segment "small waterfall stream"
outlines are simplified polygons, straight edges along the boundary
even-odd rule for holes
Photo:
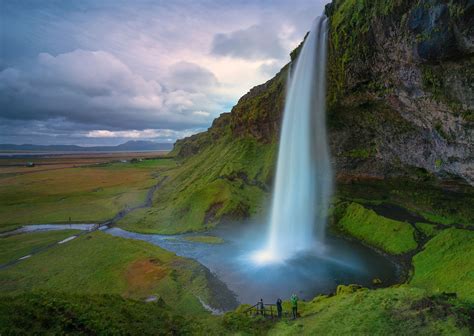
[[[270,219],[269,241],[266,250],[260,258],[279,259],[287,259],[299,251],[313,248],[316,242],[321,244],[324,239],[327,213],[332,187],[332,175],[326,129],[325,113],[327,41],[327,18],[322,16],[315,19],[312,28],[303,45],[290,78],[286,98],[278,157],[274,191]]]

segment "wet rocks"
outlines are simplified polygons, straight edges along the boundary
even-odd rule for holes
[[[449,4],[444,1],[438,0],[423,0],[412,10],[410,16],[408,24],[410,29],[417,37],[416,50],[419,57],[425,60],[432,61],[437,61],[472,53],[474,49],[473,40],[474,31],[473,28],[473,19],[474,3],[472,0],[468,1],[451,1]]]

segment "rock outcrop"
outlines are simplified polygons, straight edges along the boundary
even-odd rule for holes
[[[328,115],[330,142],[338,176],[345,179],[353,177],[382,178],[398,176],[416,177],[420,170],[444,179],[458,178],[474,185],[474,98],[473,19],[474,5],[472,0],[443,1],[439,0],[421,0],[417,2],[405,0],[378,0],[372,1],[336,0],[325,9],[330,20],[328,79]],[[217,139],[224,137],[241,138],[249,137],[263,143],[276,142],[278,138],[284,101],[286,78],[290,63],[270,81],[254,88],[240,99],[231,112],[221,115],[206,132],[176,142],[174,153],[181,157],[195,154]],[[299,47],[292,54],[292,60],[296,59]]]
[[[335,1],[326,9],[331,18],[330,51],[328,75],[329,95],[329,113],[335,127],[330,128],[333,152],[337,159],[336,165],[340,173],[383,177],[410,173],[411,168],[420,168],[443,178],[460,178],[474,185],[474,150],[473,85],[474,81],[472,40],[473,36],[473,1],[452,1],[424,0],[416,2],[391,0],[387,1]]]

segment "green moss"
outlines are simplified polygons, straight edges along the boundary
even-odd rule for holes
[[[272,181],[276,149],[276,144],[264,144],[252,139],[245,138],[241,139],[221,139],[212,146],[205,147],[199,153],[181,161],[179,166],[175,169],[167,171],[168,178],[156,194],[152,208],[132,212],[119,222],[119,226],[136,232],[174,234],[179,232],[198,231],[208,229],[214,226],[224,218],[243,218],[261,211],[261,205],[267,194],[267,182]]]
[[[425,288],[435,293],[449,292],[456,293],[459,298],[474,302],[474,232],[470,231],[451,228],[443,231],[437,235],[426,244],[423,251],[418,254],[413,258],[414,272],[413,277],[409,283],[413,286]]]
[[[360,67],[367,63],[375,49],[368,43],[363,43],[368,40],[373,28],[373,22],[389,16],[395,11],[397,7],[406,5],[406,1],[400,0],[377,0],[369,1],[347,0],[339,0],[332,3],[333,9],[331,12],[330,25],[329,66],[328,73],[329,93],[328,102],[330,106],[337,105],[347,91],[348,79],[348,74],[352,73],[351,68],[355,63]],[[371,83],[367,83],[374,88],[379,85]],[[381,87],[383,91],[387,88]]]
[[[442,185],[438,185],[436,179],[428,179],[426,176],[418,180],[403,178],[396,178],[380,180],[371,179],[338,184],[337,189],[338,197],[342,199],[351,200],[361,203],[378,203],[382,202],[394,204],[407,209],[416,214],[420,215],[429,221],[446,225],[463,224],[470,227],[474,226],[474,209],[471,205],[474,201],[474,189],[467,185],[453,183],[452,187],[448,189]]]
[[[362,287],[358,285],[352,284],[350,285],[338,285],[336,291],[336,295],[352,294],[353,293],[357,291],[362,290]]]
[[[294,321],[285,320],[278,323],[267,333],[271,335],[450,335],[469,335],[469,313],[473,309],[462,305],[458,301],[443,297],[430,297],[424,290],[402,286],[403,287],[374,290],[359,290],[353,293],[328,297],[320,296],[299,308],[302,317]]]
[[[445,139],[449,139],[449,137],[444,130],[440,122],[437,122],[434,127],[436,131],[437,131],[439,135]]]
[[[441,231],[442,230],[437,229],[436,225],[427,223],[415,223],[416,227],[425,235],[430,238],[433,237]]]
[[[416,248],[417,244],[414,237],[414,229],[410,224],[389,219],[378,215],[373,211],[365,208],[359,204],[355,203],[351,203],[347,208],[345,214],[339,221],[338,226],[342,231],[386,252],[393,254],[401,254],[406,253]]]
[[[455,78],[462,83],[463,86],[468,86],[474,75],[474,70],[472,70],[474,64],[474,60],[470,59],[467,59],[455,65],[449,63],[433,64],[424,64],[420,65],[422,77],[423,85],[426,91],[430,92],[435,101],[445,104],[453,111],[455,115],[460,115],[467,121],[472,121],[472,109],[470,109],[457,98],[456,86],[452,85],[447,78]],[[442,127],[439,121],[433,126],[443,138],[450,140],[451,136],[443,131]]]
[[[366,148],[364,149],[355,149],[348,152],[347,155],[348,156],[352,158],[357,158],[366,159],[372,156],[373,156],[374,152],[372,149],[368,149]]]

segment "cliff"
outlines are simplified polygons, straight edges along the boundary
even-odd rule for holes
[[[328,84],[330,140],[337,171],[342,174],[382,177],[409,173],[411,168],[422,169],[442,178],[459,177],[470,184],[474,184],[474,141],[474,94],[472,85],[474,81],[473,62],[473,3],[466,1],[447,2],[428,0],[415,4],[411,1],[335,1],[326,8],[330,21]],[[261,142],[272,142],[278,139],[284,99],[284,89],[287,66],[269,82],[254,88],[241,98],[230,114],[224,114],[216,120],[208,132],[179,141],[175,144],[175,153],[181,157],[198,153],[200,148],[223,136],[251,137]]]
[[[331,142],[339,173],[353,174],[358,173],[381,177],[398,174],[412,168],[422,169],[443,179],[460,178],[472,185],[474,181],[474,113],[473,71],[474,5],[473,1],[442,1],[434,0],[410,1],[335,1],[326,9],[331,18],[330,51],[328,75]]]
[[[335,0],[325,8],[330,21],[328,67],[328,126],[333,163],[337,176],[337,197],[344,199],[365,199],[396,204],[431,218],[442,218],[443,222],[474,223],[474,213],[463,204],[474,200],[474,93],[473,22],[474,2],[466,0],[419,0]],[[260,212],[272,186],[288,70],[297,57],[301,45],[291,53],[292,61],[273,78],[264,84],[255,87],[242,97],[229,113],[224,113],[214,121],[208,131],[177,141],[172,152],[180,164],[180,170],[173,172],[155,202],[167,205],[171,210],[159,210],[129,221],[140,221],[146,232],[171,232],[201,229],[214,225],[224,218],[241,218]]]

